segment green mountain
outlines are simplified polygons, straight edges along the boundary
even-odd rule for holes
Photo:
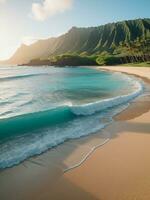
[[[150,50],[150,19],[137,19],[135,20],[131,20],[114,23],[110,23],[105,25],[103,25],[96,27],[82,28],[72,27],[67,33],[56,38],[51,38],[44,40],[40,40],[33,44],[29,46],[25,45],[21,45],[21,46],[15,53],[7,62],[13,64],[24,64],[29,62],[35,59],[45,60],[50,59],[54,56],[65,54],[73,54],[83,56],[89,56],[96,55],[96,56],[108,54],[111,55],[125,55],[138,54],[136,55],[145,54],[149,54]]]

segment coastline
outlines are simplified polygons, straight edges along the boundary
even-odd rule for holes
[[[88,194],[87,199],[127,200],[128,199],[146,200],[150,199],[150,190],[149,192],[150,184],[150,175],[149,171],[150,163],[149,153],[150,137],[150,98],[144,99],[144,97],[140,97],[137,101],[133,103],[124,111],[115,117],[117,121],[108,126],[104,131],[108,132],[110,131],[114,133],[114,138],[102,148],[97,150],[89,159],[89,160],[80,167],[69,172],[64,176],[67,180],[84,190],[84,194]],[[125,73],[134,75],[143,79],[146,83],[150,83],[150,69],[145,68],[146,72],[144,73],[142,69],[129,68],[117,67],[115,69],[111,67],[103,67],[99,69],[101,69]],[[74,193],[69,196],[73,197]],[[142,73],[138,71],[141,69]],[[69,197],[68,193],[66,197]],[[64,186],[64,191],[66,189]]]
[[[149,105],[150,99],[145,100],[148,102],[146,108],[136,108],[146,103],[144,98],[142,104],[132,103],[128,109],[124,111],[115,118],[117,120],[103,130],[101,136],[98,134],[93,135],[74,141],[67,142],[48,152],[34,159],[30,159],[21,164],[20,165],[0,172],[0,198],[4,200],[7,199],[27,199],[33,199],[31,198],[46,200],[51,198],[55,200],[56,199],[106,199],[110,200],[115,199],[134,199],[129,194],[129,198],[118,196],[124,194],[123,188],[117,187],[120,184],[124,184],[117,175],[118,171],[121,176],[123,176],[126,169],[115,171],[117,163],[112,160],[114,154],[119,152],[118,147],[122,153],[126,153],[126,147],[121,145],[121,142],[126,142],[127,145],[133,142],[133,145],[137,145],[136,142],[140,143],[140,138],[144,143],[146,137],[147,149],[150,142],[150,136],[145,133],[150,133],[149,120],[150,114],[149,110],[150,104]],[[67,164],[72,162],[73,159],[77,160],[79,152],[82,152],[82,157],[85,153],[85,148],[89,147],[89,150],[95,142],[100,142],[96,140],[106,141],[108,133],[113,131],[113,138],[101,148],[97,148],[88,159],[75,169],[63,174],[63,170],[67,168]],[[137,129],[131,136],[129,130],[126,130],[127,125],[134,129],[136,125],[129,124],[134,122],[135,123],[147,123],[145,128],[143,125],[137,127],[146,134],[141,134]],[[141,76],[149,80],[150,78],[150,73],[144,72],[143,68],[141,69],[142,73],[132,72],[130,67],[128,73]],[[116,160],[120,163],[125,162],[123,157],[118,156]],[[136,116],[131,117],[129,110],[132,109],[136,112]],[[112,184],[114,179],[117,183],[109,187],[110,182]],[[113,69],[103,67],[99,69],[112,70]],[[137,148],[135,154],[135,158],[137,158],[138,150]],[[6,177],[9,177],[9,183],[6,182]],[[11,188],[9,193],[4,189]],[[18,179],[20,179],[21,174],[21,186]],[[117,66],[115,70],[120,70]],[[128,111],[128,114],[122,114]],[[126,157],[126,161],[128,162],[128,157]],[[110,170],[108,174],[107,172],[108,168]],[[110,169],[109,165],[113,165]],[[146,187],[150,187],[150,183]],[[113,187],[115,191],[111,191]],[[119,117],[125,115],[123,118]],[[131,171],[129,167],[128,172]],[[127,153],[130,153],[129,149]],[[144,150],[143,153],[147,153]],[[147,160],[149,158],[145,156]],[[50,162],[54,162],[54,165]],[[17,193],[17,198],[15,196]],[[14,180],[15,184],[13,185]]]

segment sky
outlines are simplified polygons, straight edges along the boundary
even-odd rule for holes
[[[49,37],[58,36],[68,31],[72,26],[83,27],[98,26],[106,23],[113,22],[130,19],[143,18],[150,18],[150,0],[0,0],[0,60],[6,59],[10,57],[22,43],[29,45],[39,39],[47,38]]]

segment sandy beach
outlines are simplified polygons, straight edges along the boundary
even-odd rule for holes
[[[81,139],[67,142],[39,156],[27,160],[21,164],[12,168],[0,171],[0,199],[5,200],[29,200],[33,199],[40,200],[68,200],[72,199],[91,200],[149,200],[150,198],[150,144],[150,94],[144,97],[141,97],[131,103],[128,109],[116,116],[115,121],[104,129],[101,134],[98,133]],[[104,70],[112,70],[140,76],[145,80],[148,87],[150,79],[150,68],[130,67],[99,67]],[[67,168],[79,162],[91,149],[93,145],[97,146],[100,142],[105,144],[95,150],[80,166],[66,172],[64,172]],[[111,132],[111,137],[109,141],[105,143],[109,137]]]

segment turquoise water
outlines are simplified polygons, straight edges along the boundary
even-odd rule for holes
[[[4,168],[12,166],[19,163],[29,157],[35,155],[39,154],[69,139],[77,138],[96,132],[108,124],[112,119],[112,117],[123,109],[127,102],[139,95],[142,89],[139,82],[119,73],[110,73],[89,68],[65,68],[43,67],[1,67],[0,70],[0,168]]]

